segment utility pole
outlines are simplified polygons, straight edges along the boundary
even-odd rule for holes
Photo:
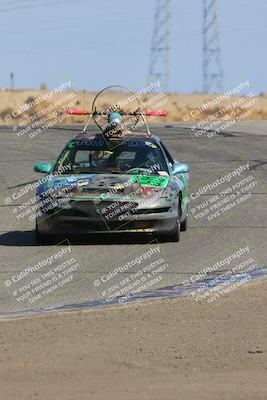
[[[13,92],[14,86],[14,73],[12,72],[10,72],[10,88]]]
[[[159,81],[160,83],[160,89],[164,91],[168,90],[169,77],[170,73],[170,47],[169,43],[170,35],[170,8],[171,0],[155,0],[156,4],[154,27],[152,36],[151,49],[150,61],[148,77],[148,83]]]
[[[202,31],[203,37],[203,91],[207,93],[216,92],[223,92],[223,70],[221,56],[221,50],[219,36],[218,18],[217,9],[217,0],[202,0],[203,4],[203,27]]]

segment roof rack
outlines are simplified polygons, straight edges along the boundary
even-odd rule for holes
[[[86,130],[88,126],[91,119],[93,119],[95,123],[107,140],[112,140],[110,139],[117,136],[117,131],[113,134],[108,134],[107,130],[103,129],[101,125],[98,122],[96,116],[107,116],[114,111],[111,107],[105,111],[98,111],[95,106],[97,98],[105,91],[114,88],[126,89],[130,93],[134,96],[139,106],[135,110],[130,112],[125,111],[119,111],[120,115],[131,116],[136,117],[136,121],[134,125],[134,128],[138,126],[139,119],[141,118],[146,129],[146,133],[147,137],[151,137],[151,133],[150,131],[145,116],[155,116],[159,117],[166,116],[168,112],[160,111],[162,110],[156,111],[155,110],[143,112],[140,110],[144,108],[140,101],[140,98],[132,91],[128,88],[121,85],[113,85],[105,88],[98,92],[93,101],[91,111],[87,111],[83,109],[70,109],[66,112],[71,115],[87,115],[89,116],[83,129],[81,134],[86,134]],[[135,128],[130,134],[131,136],[135,136]],[[127,129],[124,133],[127,135]],[[140,135],[140,131],[136,134]]]

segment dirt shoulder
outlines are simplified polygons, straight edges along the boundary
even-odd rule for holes
[[[216,400],[267,399],[267,336],[266,332],[267,320],[266,306],[267,302],[267,281],[259,281],[237,291],[226,297],[216,305],[200,305],[187,298],[180,298],[128,305],[111,309],[98,309],[0,322],[0,332],[1,360],[0,364],[1,384],[1,398],[27,400],[31,399],[128,400],[205,399]]]

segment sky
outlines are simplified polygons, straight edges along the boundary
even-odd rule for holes
[[[62,82],[70,80],[74,89],[98,90],[112,84],[120,84],[128,86],[133,90],[141,90],[147,84],[151,42],[155,9],[155,0],[0,0],[0,41],[1,45],[0,62],[0,88],[10,88],[10,72],[14,72],[16,88],[39,88],[42,83],[52,89]],[[267,69],[266,42],[267,26],[266,22],[267,8],[267,0],[218,0],[218,9],[220,36],[224,74],[224,91],[229,90],[241,82],[249,80],[250,84],[249,92],[256,94],[267,91]],[[170,41],[170,69],[169,92],[189,93],[202,90],[203,85],[202,74],[202,0],[171,0]]]

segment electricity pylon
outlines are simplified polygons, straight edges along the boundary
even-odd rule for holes
[[[202,31],[203,35],[203,91],[208,93],[211,92],[223,92],[223,70],[221,56],[221,50],[219,36],[218,18],[217,9],[217,0],[203,0],[203,27]]]
[[[159,81],[160,83],[160,89],[164,91],[168,90],[169,77],[170,73],[170,64],[169,60],[170,56],[170,47],[169,43],[170,35],[170,8],[171,0],[156,0],[156,5],[154,27],[152,36],[151,49],[150,61],[148,79],[148,83]]]

